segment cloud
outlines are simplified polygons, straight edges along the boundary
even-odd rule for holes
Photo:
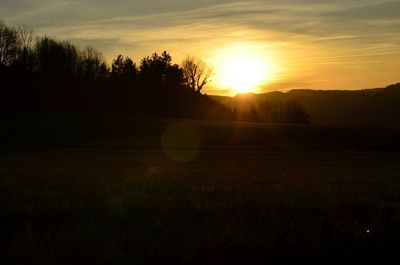
[[[398,11],[400,10],[400,1],[381,1],[376,3],[368,4],[363,6],[359,6],[343,10],[338,11],[328,12],[327,15],[334,17],[337,19],[352,19],[350,20],[361,19],[363,20],[368,19],[368,20],[375,19],[398,19],[399,15]]]
[[[4,8],[0,12],[1,16],[18,23],[28,23],[39,29],[52,30],[55,34],[65,33],[65,29],[70,29],[70,32],[88,29],[95,30],[100,33],[104,30],[113,29],[117,34],[123,31],[138,32],[146,35],[145,29],[152,33],[156,27],[159,31],[166,30],[172,34],[174,29],[191,26],[194,31],[200,25],[207,25],[207,30],[212,25],[220,30],[218,35],[223,36],[238,27],[265,31],[318,37],[318,38],[356,35],[361,32],[382,33],[382,29],[371,27],[367,29],[360,21],[355,22],[355,18],[362,18],[363,13],[369,18],[380,18],[376,22],[389,24],[383,26],[393,33],[398,33],[395,27],[390,27],[391,22],[400,22],[395,11],[399,5],[399,1],[388,2],[384,1],[321,1],[309,0],[291,1],[287,0],[279,1],[213,1],[211,5],[209,1],[185,1],[181,0],[169,1],[129,1],[125,0],[113,1],[97,0],[84,0],[67,1],[63,0],[45,1],[27,1],[17,0],[13,6],[11,1],[7,0]],[[379,14],[372,12],[376,9],[380,10]],[[179,36],[169,36],[170,40]],[[30,8],[23,8],[25,4]]]
[[[202,0],[112,0],[2,0],[0,4],[0,17],[9,23],[31,25],[40,33],[63,39],[68,39],[82,46],[91,45],[104,52],[109,61],[119,53],[129,55],[137,60],[153,52],[167,50],[179,61],[188,54],[198,54],[206,57],[211,55],[212,50],[236,41],[262,43],[266,52],[273,51],[284,69],[279,78],[288,78],[280,83],[290,85],[300,81],[287,81],[302,77],[293,72],[304,71],[306,75],[323,71],[334,73],[341,71],[339,67],[358,70],[363,61],[380,67],[386,63],[389,74],[379,77],[394,80],[395,62],[389,63],[390,59],[400,61],[400,18],[397,11],[400,10],[400,1],[386,0],[285,0],[254,1]],[[299,82],[305,86],[313,84],[323,88],[323,80],[334,81],[326,76],[318,81],[308,80]],[[358,74],[353,70],[354,77]]]

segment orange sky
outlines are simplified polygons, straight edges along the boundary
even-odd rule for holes
[[[91,45],[103,52],[109,62],[120,53],[130,56],[137,62],[142,58],[154,52],[166,50],[172,55],[174,62],[179,63],[188,55],[200,57],[215,69],[212,85],[204,90],[209,94],[223,94],[230,95],[234,93],[229,87],[222,87],[219,81],[224,62],[228,58],[251,56],[261,58],[267,66],[266,77],[259,86],[254,88],[253,92],[262,92],[300,88],[319,89],[355,89],[381,87],[399,81],[400,63],[400,1],[382,0],[331,0],[232,1],[180,0],[166,1],[118,0],[114,1],[98,0],[45,0],[41,1],[19,0],[3,0],[0,4],[0,18],[10,24],[29,24],[40,34],[45,33],[52,37],[69,40],[80,46]]]

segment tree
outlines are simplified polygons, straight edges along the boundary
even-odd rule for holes
[[[20,25],[16,29],[20,43],[20,49],[18,58],[17,62],[17,66],[20,70],[30,72],[34,72],[37,64],[36,59],[36,55],[34,51],[36,43],[37,38],[35,36],[33,29],[25,25]]]
[[[154,81],[161,81],[165,80],[165,76],[168,69],[171,65],[172,58],[171,57],[165,50],[160,56],[156,53],[154,53],[151,57],[147,57],[141,60],[140,71],[142,75],[145,79],[148,78],[152,79]]]
[[[282,101],[272,102],[269,101],[261,102],[259,106],[260,114],[261,114],[260,119],[268,122],[281,123],[298,123],[307,124],[311,123],[310,117],[305,108],[298,102],[294,100],[290,100],[286,101]]]
[[[89,46],[84,49],[84,50],[79,52],[79,59],[78,72],[80,75],[80,79],[87,80],[87,81],[92,80],[99,80],[107,78],[109,74],[109,69],[105,60],[102,54],[96,50]]]
[[[151,57],[147,57],[142,59],[140,67],[140,75],[142,80],[148,85],[153,86],[153,88],[170,87],[168,88],[176,87],[180,86],[182,82],[183,77],[182,72],[178,65],[172,63],[172,57],[165,51],[160,55],[154,53]]]
[[[30,27],[26,25],[19,25],[16,30],[22,47],[28,49],[33,49],[34,47],[35,41],[35,37],[34,30]]]
[[[193,57],[187,57],[182,63],[183,74],[187,85],[188,86],[194,91],[200,93],[201,91],[204,87],[209,81],[210,76],[212,72],[211,70],[204,62],[197,58]]]
[[[39,72],[47,75],[52,78],[57,78],[72,79],[76,77],[77,70],[77,66],[79,58],[78,50],[75,46],[70,43],[66,41],[60,42],[47,37],[43,37],[37,42],[36,47],[36,51],[38,63]]]
[[[18,37],[18,31],[13,28],[8,27],[4,22],[0,21],[0,65],[1,65],[9,66],[16,62],[20,48],[21,45],[20,40]]]
[[[114,79],[133,80],[137,75],[137,68],[135,63],[129,57],[125,57],[122,55],[118,55],[116,59],[113,60],[111,74],[112,78]]]

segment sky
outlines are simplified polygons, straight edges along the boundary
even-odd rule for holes
[[[162,53],[165,49],[171,54],[175,63],[180,63],[186,56],[195,56],[200,58],[213,68],[216,76],[221,69],[224,61],[231,57],[249,56],[258,57],[267,63],[268,77],[253,92],[284,91],[292,89],[356,89],[382,87],[400,81],[400,0],[283,0],[245,1],[209,0],[12,0],[0,0],[0,19],[10,25],[26,24],[32,27],[38,34],[44,34],[62,40],[68,40],[81,47],[90,45],[101,51],[109,62],[119,54],[127,55],[137,62],[154,52]],[[208,94],[232,95],[230,88],[218,86],[214,81],[205,91]]]

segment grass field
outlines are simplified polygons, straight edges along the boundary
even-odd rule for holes
[[[395,257],[400,244],[400,128],[364,128],[257,124],[250,123],[164,120],[150,121],[120,117],[80,116],[62,117],[43,115],[30,116],[3,116],[0,146],[0,255],[9,264],[38,264],[104,263],[155,264],[163,263],[186,264],[252,264],[283,263],[291,258],[299,258],[324,264],[328,261],[356,263]]]

